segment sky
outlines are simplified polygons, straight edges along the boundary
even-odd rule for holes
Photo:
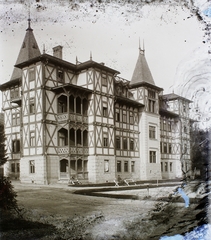
[[[27,26],[27,20],[30,11],[31,25],[39,47],[42,53],[45,44],[46,53],[52,54],[52,48],[58,45],[63,45],[63,59],[75,63],[76,55],[80,62],[89,60],[91,52],[93,61],[100,62],[104,62],[106,66],[113,68],[121,72],[120,77],[130,80],[132,76],[138,56],[138,52],[139,44],[145,48],[145,55],[156,85],[160,87],[164,88],[164,92],[169,92],[169,88],[179,79],[175,79],[177,68],[183,59],[187,59],[197,49],[202,52],[207,51],[207,47],[204,42],[204,26],[191,11],[182,4],[170,3],[165,3],[143,4],[139,1],[101,1],[58,1],[40,0],[32,1],[6,1],[0,0],[0,7],[0,84],[9,81],[24,37]]]

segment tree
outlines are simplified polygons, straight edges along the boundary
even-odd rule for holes
[[[16,198],[17,196],[16,192],[13,190],[13,186],[8,178],[1,176],[0,179],[0,210],[3,211],[14,210],[17,212],[19,211]],[[0,166],[1,166],[7,162],[8,158],[6,153],[5,140],[4,125],[1,124],[0,127]]]
[[[196,170],[200,170],[200,176],[201,180],[206,180],[208,167],[209,163],[209,132],[207,131],[195,128],[191,133],[191,142],[192,162],[192,168],[193,172]]]
[[[0,166],[1,166],[6,163],[6,162],[8,158],[6,154],[5,140],[4,125],[1,124],[0,127]]]

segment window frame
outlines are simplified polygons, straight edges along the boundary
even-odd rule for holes
[[[29,101],[29,114],[35,114],[35,98],[30,98]]]
[[[30,174],[34,174],[35,172],[35,160],[29,160],[29,172]]]
[[[104,161],[104,173],[109,173],[109,161],[110,160],[106,159]]]
[[[35,137],[35,131],[30,131],[30,147],[35,147],[36,142],[35,139],[36,135]]]
[[[108,133],[107,132],[103,132],[103,147],[108,147]]]
[[[150,150],[149,153],[149,162],[152,163],[156,163],[157,159],[157,152],[153,150]]]
[[[121,168],[122,162],[119,160],[117,160],[117,172],[122,172],[122,166]]]
[[[124,172],[128,172],[129,170],[129,168],[128,161],[124,161]]]
[[[149,139],[156,139],[156,127],[151,125],[149,125]]]

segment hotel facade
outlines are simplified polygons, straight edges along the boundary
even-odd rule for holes
[[[145,57],[145,51],[140,49],[131,81],[120,78],[118,71],[90,59],[85,62],[70,63],[62,59],[62,46],[53,47],[53,56],[45,53],[41,54],[29,21],[25,36],[10,80],[0,86],[3,98],[2,109],[4,113],[6,144],[9,159],[4,168],[5,175],[13,179],[20,179],[20,182],[45,184],[61,182],[67,183],[69,179],[74,178],[86,183],[100,183],[111,182],[119,176],[123,179],[129,178],[134,180],[173,179],[183,177],[183,173],[190,173],[191,168],[190,153],[190,135],[189,100],[172,93],[163,95],[163,89],[156,86]]]

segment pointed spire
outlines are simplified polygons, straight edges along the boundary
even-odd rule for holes
[[[76,66],[78,63],[78,57],[76,55]]]
[[[154,80],[152,76],[151,72],[148,66],[145,56],[144,41],[143,44],[143,49],[141,49],[140,44],[140,40],[139,42],[139,54],[137,62],[134,70],[130,84],[132,86],[136,86],[141,83],[148,83],[154,85],[155,85]]]
[[[15,64],[18,64],[26,61],[33,58],[41,55],[41,53],[38,46],[35,38],[33,33],[33,29],[31,27],[31,20],[29,17],[28,22],[28,28],[26,29],[26,33],[22,44]],[[11,79],[12,80],[19,78],[21,78],[22,73],[21,69],[15,67],[12,74]]]
[[[90,50],[90,61],[92,61],[92,52]]]

